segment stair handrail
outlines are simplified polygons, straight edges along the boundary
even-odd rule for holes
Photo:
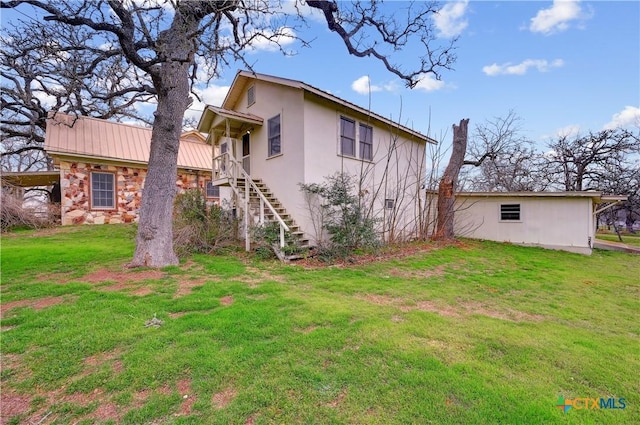
[[[233,163],[234,167],[239,170],[241,175],[245,180],[245,184],[249,183],[250,187],[257,193],[259,197],[267,206],[279,224],[280,226],[280,246],[282,249],[285,245],[285,241],[284,232],[290,231],[290,229],[258,187],[253,181],[251,177],[244,169],[241,164],[229,151],[222,155],[228,155],[229,161]],[[234,182],[237,186],[237,178],[236,173],[233,172]],[[245,208],[248,208],[249,199],[248,198],[244,200],[246,204]],[[237,194],[239,192],[234,188]]]

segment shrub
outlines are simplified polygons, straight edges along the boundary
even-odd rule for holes
[[[183,256],[192,253],[210,253],[234,244],[237,239],[238,220],[234,218],[233,212],[218,205],[207,205],[206,199],[200,190],[194,189],[177,195],[174,207],[174,247],[178,255]]]
[[[323,227],[329,235],[329,245],[319,244],[319,254],[321,258],[328,259],[347,256],[360,248],[375,248],[379,246],[380,242],[375,230],[376,220],[369,215],[365,204],[355,183],[355,177],[342,172],[326,177],[324,183],[316,184],[301,185],[301,189],[307,197],[316,196],[320,198],[320,202],[316,203],[320,211],[309,211],[313,216],[322,215]]]
[[[260,258],[268,258],[273,257],[266,254],[266,251],[270,251],[275,255],[275,249],[277,249],[285,255],[290,255],[299,253],[301,250],[292,234],[289,232],[285,232],[285,246],[280,249],[280,226],[278,222],[268,222],[261,225],[258,225],[251,228],[252,238],[257,245],[256,252]]]
[[[59,207],[57,207],[57,215],[55,206],[51,206],[45,217],[36,215],[32,209],[24,208],[22,200],[8,194],[3,193],[1,197],[1,206],[0,221],[1,231],[4,232],[20,228],[35,229],[52,226],[56,221],[59,216]]]

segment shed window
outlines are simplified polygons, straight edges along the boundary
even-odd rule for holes
[[[99,209],[115,209],[115,174],[111,173],[95,172],[91,172],[91,200],[92,208]]]
[[[349,119],[341,116],[340,123],[340,152],[342,155],[355,156],[355,132],[356,130],[355,121]]]
[[[206,184],[206,197],[209,198],[219,198],[220,196],[220,187],[218,186],[214,186],[211,181],[207,181]]]
[[[500,219],[504,221],[519,221],[521,216],[521,208],[520,204],[500,204]]]

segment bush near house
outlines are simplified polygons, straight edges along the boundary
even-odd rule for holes
[[[205,195],[199,189],[193,189],[177,195],[174,208],[174,248],[179,256],[183,257],[193,253],[211,253],[222,248],[237,244],[238,232],[238,220],[234,218],[232,212],[216,204],[208,205]]]

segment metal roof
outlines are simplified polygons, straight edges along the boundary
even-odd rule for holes
[[[45,140],[45,151],[52,156],[67,156],[97,160],[105,160],[145,165],[148,163],[151,137],[151,129],[137,126],[82,116],[75,116],[59,113],[51,115],[47,121],[47,126]],[[178,155],[178,169],[211,170],[212,158],[212,146],[204,143],[205,137],[197,132],[192,131],[182,135]]]
[[[559,192],[458,192],[454,195],[458,197],[481,197],[490,198],[494,197],[498,198],[509,197],[536,198],[593,198],[597,203],[602,202],[610,202],[625,201],[628,197],[625,195],[604,195],[599,191],[561,191]]]

